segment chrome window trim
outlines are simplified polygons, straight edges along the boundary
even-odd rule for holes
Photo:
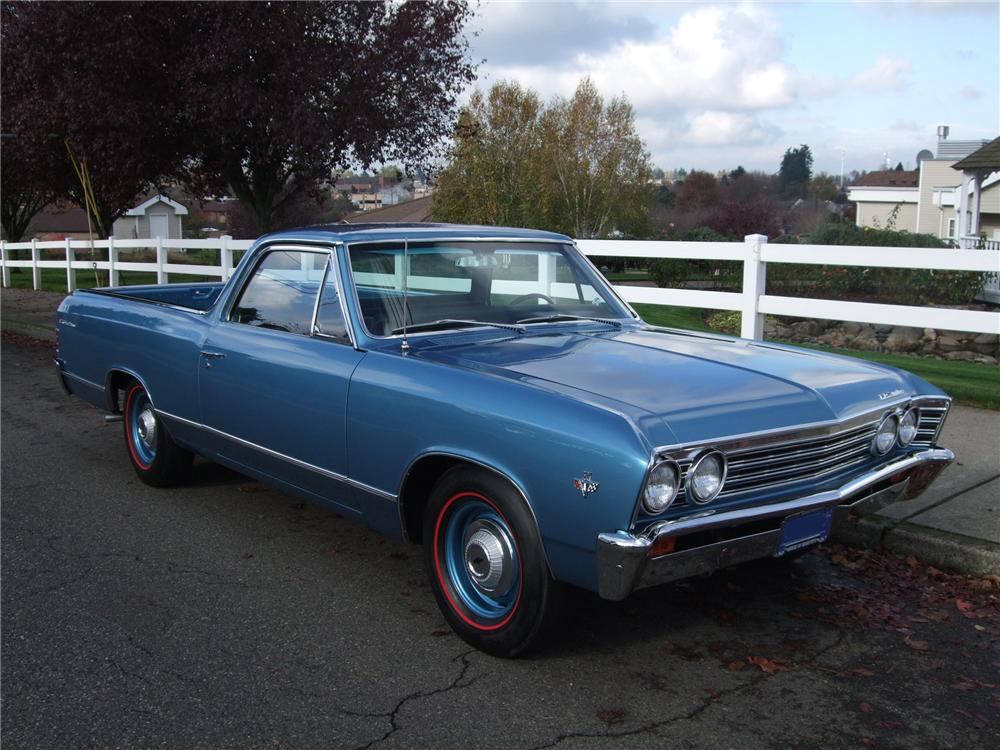
[[[300,468],[312,471],[326,477],[377,496],[394,502],[398,501],[398,496],[346,476],[281,453],[222,431],[207,425],[154,408],[157,414],[195,428],[200,429],[232,441],[249,448],[257,450],[270,456],[290,463]]]
[[[384,239],[369,239],[343,243],[347,265],[348,276],[355,303],[359,312],[359,323],[366,336],[374,340],[386,341],[403,339],[403,334],[391,334],[387,336],[380,336],[370,333],[364,323],[360,301],[352,267],[350,263],[350,249],[355,246],[379,244],[405,239],[415,242],[488,242],[538,244],[552,244],[572,248],[595,272],[615,300],[619,301],[635,319],[640,319],[633,309],[616,293],[610,283],[578,248],[572,239],[513,238],[475,237],[443,237],[430,235],[413,238],[405,237]],[[464,332],[481,330],[492,327],[483,326],[457,329],[445,329],[430,331],[407,332],[407,338],[419,338],[460,331]],[[612,318],[617,321],[629,319]]]
[[[641,316],[634,309],[616,290],[610,280],[608,280],[588,255],[584,253],[580,250],[576,240],[572,240],[572,246],[597,275],[602,279],[616,299],[622,304],[635,320],[642,320]]]

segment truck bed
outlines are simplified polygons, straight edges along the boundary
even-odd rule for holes
[[[221,282],[208,282],[206,283],[193,283],[158,285],[148,285],[78,290],[83,293],[104,295],[188,309],[204,313],[214,305],[225,285]]]

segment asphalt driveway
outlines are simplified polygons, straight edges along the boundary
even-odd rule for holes
[[[4,748],[385,747],[624,747],[803,748],[836,747],[990,747],[1000,743],[1000,582],[955,577],[910,560],[838,548],[824,549],[791,564],[757,564],[707,578],[644,591],[619,604],[582,594],[569,603],[565,636],[548,651],[530,659],[503,662],[471,650],[447,629],[425,582],[419,548],[379,537],[356,524],[213,465],[200,462],[189,486],[155,491],[137,481],[125,457],[120,425],[104,425],[100,412],[64,396],[51,373],[52,349],[4,340],[2,352],[2,741]]]

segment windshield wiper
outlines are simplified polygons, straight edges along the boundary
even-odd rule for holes
[[[574,321],[578,320],[599,322],[619,328],[623,327],[621,321],[613,319],[557,313],[549,315],[521,319],[516,322],[520,324],[549,322]]]
[[[524,333],[524,329],[521,325],[506,324],[484,321],[453,319],[439,319],[439,320],[410,324],[404,327],[399,327],[392,330],[392,334],[400,334],[404,332],[412,332],[463,327],[477,327],[481,326],[492,327],[514,331],[518,333]]]

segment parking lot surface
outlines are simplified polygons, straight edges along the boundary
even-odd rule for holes
[[[2,351],[2,743],[4,748],[142,747],[399,748],[409,747],[640,748],[1000,747],[1000,581],[952,576],[918,561],[837,547],[824,548],[793,563],[766,562],[641,592],[617,604],[581,592],[569,600],[564,633],[548,650],[529,658],[506,662],[473,651],[447,629],[425,580],[419,547],[379,537],[361,526],[209,463],[199,462],[188,485],[161,491],[139,483],[126,459],[120,424],[105,425],[99,412],[61,393],[51,368],[52,348],[4,338]]]

